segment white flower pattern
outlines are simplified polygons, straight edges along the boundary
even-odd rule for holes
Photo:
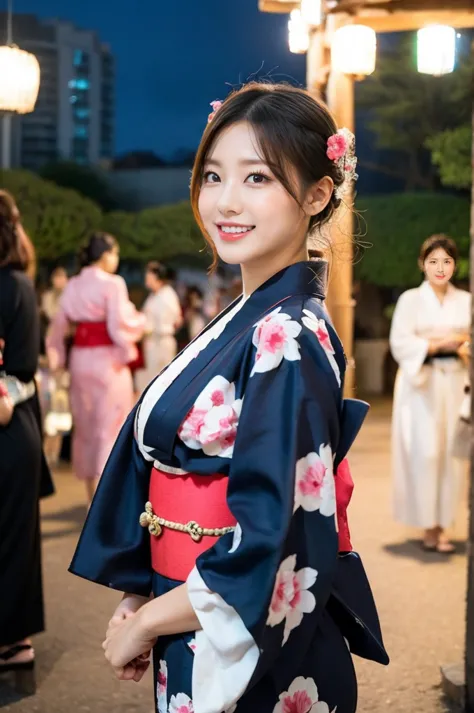
[[[169,708],[169,713],[194,713],[193,704],[192,700],[185,693],[179,693],[175,696],[171,696]]]
[[[293,681],[288,690],[280,694],[279,701],[273,709],[273,713],[330,713],[328,704],[319,700],[319,696],[317,687],[313,679],[300,676]],[[336,713],[336,706],[331,713]]]
[[[168,713],[167,698],[167,683],[168,675],[167,664],[165,660],[160,660],[159,665],[159,670],[157,676],[157,701],[158,713]]]
[[[201,393],[180,428],[178,434],[185,445],[189,448],[195,450],[202,449],[206,455],[227,458],[232,458],[242,404],[242,399],[235,399],[235,384],[228,381],[222,376],[217,375],[209,383]]]
[[[341,386],[341,376],[339,367],[335,358],[335,350],[331,342],[325,319],[318,319],[315,314],[304,308],[303,313],[302,322],[310,331],[314,333],[326,354],[337,380],[339,386]]]
[[[294,512],[301,506],[305,511],[312,512],[319,510],[321,514],[328,517],[334,515],[336,511],[336,498],[332,451],[329,445],[320,445],[319,453],[313,452],[297,461],[296,467]]]
[[[307,590],[315,584],[317,577],[317,571],[307,566],[295,573],[296,561],[296,555],[290,555],[281,564],[276,577],[274,588],[267,621],[267,625],[273,627],[285,621],[282,646],[286,643],[292,630],[300,625],[304,614],[313,612],[316,605],[316,600],[313,594]]]
[[[272,370],[278,367],[282,360],[296,361],[301,359],[300,349],[297,338],[303,328],[287,314],[281,312],[280,306],[256,324],[253,336],[253,343],[257,348],[257,352],[254,365],[250,376]]]

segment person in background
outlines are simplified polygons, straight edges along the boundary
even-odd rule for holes
[[[425,280],[420,287],[406,291],[399,299],[393,315],[390,338],[391,351],[399,367],[395,385],[392,436],[392,455],[394,482],[394,515],[396,520],[404,524],[423,529],[423,546],[426,550],[449,554],[455,549],[445,532],[454,522],[457,507],[460,481],[463,471],[462,462],[453,457],[452,446],[467,377],[466,367],[459,355],[460,349],[467,339],[471,320],[471,294],[456,288],[451,283],[458,257],[457,245],[445,235],[434,235],[426,240],[421,247],[419,265],[425,276]]]
[[[50,467],[55,468],[58,464],[63,442],[63,437],[70,432],[72,425],[68,397],[69,377],[67,372],[60,373],[58,380],[50,371],[45,348],[47,331],[59,308],[61,296],[68,282],[68,274],[64,267],[58,266],[52,272],[50,278],[50,288],[43,293],[41,301],[40,314],[42,332],[41,345],[42,343],[41,354],[37,376],[43,417],[44,441],[45,454]]]
[[[35,258],[32,244],[22,229],[19,211],[12,196],[5,191],[0,191],[0,350],[0,443],[0,674],[9,670],[15,673],[17,689],[30,694],[34,689],[34,654],[30,637],[45,630],[42,582],[39,498],[54,493],[50,473],[42,449],[41,420],[38,398],[34,378],[39,356],[40,334],[39,316],[33,281]]]
[[[168,283],[169,275],[167,268],[158,262],[154,261],[147,264],[145,275],[145,286],[151,293],[144,303],[143,310],[147,324],[147,331],[143,345],[144,368],[136,371],[136,386],[138,393],[142,393],[148,385],[170,362],[177,355],[177,346],[176,333],[182,324],[183,319],[180,302],[177,294],[173,287]]]
[[[68,282],[68,276],[64,267],[56,267],[52,272],[50,277],[51,287],[43,294],[41,302],[41,310],[49,323],[52,321],[59,309],[61,296]]]
[[[119,249],[116,239],[108,233],[94,233],[80,253],[81,273],[69,280],[61,298],[59,310],[53,320],[47,339],[47,348],[50,366],[54,370],[66,368],[66,342],[72,330],[73,340],[69,358],[71,408],[74,426],[72,450],[72,461],[76,476],[85,482],[88,501],[92,500],[97,484],[113,444],[133,403],[133,383],[128,363],[136,357],[135,343],[142,337],[146,321],[144,315],[137,311],[129,299],[126,283],[123,278],[115,274],[119,263]]]
[[[187,343],[195,338],[203,329],[207,322],[203,307],[204,295],[201,289],[195,285],[189,287],[187,291],[184,312],[184,320],[188,338]]]

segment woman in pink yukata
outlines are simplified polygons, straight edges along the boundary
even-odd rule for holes
[[[114,237],[104,233],[94,233],[80,253],[81,273],[71,279],[63,292],[59,310],[52,323],[47,340],[48,354],[52,370],[66,367],[66,341],[74,330],[73,342],[69,359],[69,367],[71,380],[70,397],[74,425],[72,458],[75,475],[85,483],[88,501],[92,500],[101,473],[117,436],[133,404],[133,387],[131,373],[127,364],[136,357],[136,342],[141,339],[145,328],[145,318],[130,301],[124,279],[115,274],[119,263],[119,247]]]
[[[201,141],[193,171],[191,197],[196,218],[216,257],[241,267],[244,292],[193,340],[150,385],[124,424],[104,471],[69,571],[124,594],[112,618],[102,647],[118,679],[139,681],[154,657],[156,713],[354,713],[358,700],[352,653],[387,664],[377,614],[360,558],[351,550],[345,513],[352,484],[346,467],[340,468],[365,416],[368,404],[343,399],[345,353],[324,307],[326,262],[310,259],[308,239],[332,218],[355,174],[354,136],[337,127],[325,106],[303,91],[289,86],[251,83],[217,105]]]

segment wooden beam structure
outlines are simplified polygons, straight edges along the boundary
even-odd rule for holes
[[[409,31],[415,31],[429,24],[446,24],[458,29],[474,27],[474,0],[450,0],[449,8],[445,0],[340,0],[334,3],[327,3],[326,16],[343,14],[347,16],[347,23],[367,25],[379,33]],[[300,2],[293,0],[259,0],[259,11],[274,13],[289,13],[300,6]]]
[[[379,15],[374,12],[366,11],[371,14],[359,14],[350,18],[350,24],[359,24],[371,27],[378,33],[413,31],[419,30],[429,24],[437,24],[448,25],[457,29],[470,28],[474,27],[474,10],[470,11],[463,11],[439,10],[428,13],[423,11],[384,13],[381,11]]]

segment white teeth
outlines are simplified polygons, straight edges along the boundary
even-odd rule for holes
[[[224,226],[222,225],[220,226],[219,226],[222,232],[227,233],[242,233],[250,231],[252,228],[251,226],[247,227],[228,226]]]

